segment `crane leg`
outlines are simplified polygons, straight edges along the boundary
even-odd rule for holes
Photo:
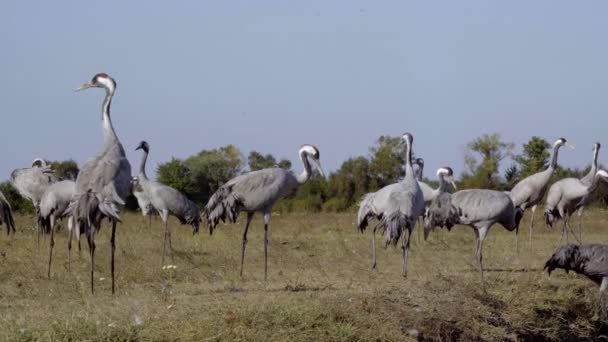
[[[242,278],[243,272],[244,258],[245,254],[245,250],[247,242],[247,234],[249,226],[253,217],[253,213],[247,213],[247,219],[245,228],[243,233],[242,240],[241,258],[240,267],[240,275]]]
[[[148,216],[148,228],[150,231],[152,223],[152,218],[150,214]]]
[[[579,241],[582,243],[582,217],[583,207],[582,207],[577,211],[578,221]]]
[[[405,279],[407,276],[407,261],[410,243],[411,231],[410,229],[406,229],[404,232],[402,240],[402,248],[403,264],[402,275]]]
[[[382,223],[378,223],[374,228],[372,232],[372,270],[378,269],[377,268],[376,249],[375,237],[377,229],[380,225]]]
[[[484,227],[478,230],[477,241],[476,255],[478,267],[479,268],[481,285],[483,292],[485,292],[485,285],[483,273],[483,266],[482,262],[483,258],[482,252],[483,242],[487,233],[488,229],[487,227]]]
[[[71,271],[71,253],[72,245],[73,229],[72,224],[71,224],[73,219],[71,215],[69,218],[68,225],[69,230],[68,237],[68,273],[72,272]]]
[[[535,214],[537,207],[537,205],[534,205],[531,209],[531,215],[529,231],[529,246],[531,246],[532,242],[532,235],[534,224]]]
[[[163,252],[161,262],[161,266],[162,268],[165,264],[166,245],[167,242],[168,230],[167,222],[163,216],[164,231],[163,234]]]
[[[268,251],[268,226],[270,219],[270,215],[271,214],[268,213],[264,214],[264,281],[267,281],[267,273],[268,265],[267,267]]]
[[[581,242],[575,233],[570,226],[570,220],[571,216],[569,215],[568,215],[565,222],[568,230],[572,235],[575,240],[580,244]]]
[[[55,215],[52,214],[50,217],[50,235],[49,252],[48,267],[47,278],[50,279],[51,275],[51,268],[52,256],[54,244],[54,235]]]
[[[116,228],[117,222],[114,220],[112,220],[112,229],[110,242],[111,246],[111,267],[112,289],[112,294],[116,293],[115,292],[115,242]]]
[[[94,256],[95,248],[96,248],[94,239],[95,231],[96,227],[92,226],[89,230],[88,234],[88,242],[91,261],[90,277],[91,285],[91,293],[94,294]]]

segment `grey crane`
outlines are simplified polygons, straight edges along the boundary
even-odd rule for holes
[[[0,225],[5,223],[7,230],[7,235],[10,235],[11,229],[14,234],[16,232],[14,219],[12,213],[12,208],[10,204],[2,192],[0,190]]]
[[[70,233],[70,237],[69,241],[71,241],[71,235],[73,227],[73,218],[69,214],[68,207],[76,191],[76,182],[69,180],[64,180],[51,184],[44,192],[40,201],[40,209],[38,215],[39,224],[42,230],[46,232],[50,232],[48,270],[47,277],[50,278],[51,272],[51,266],[54,243],[54,227],[57,220],[69,216],[68,223],[68,229]],[[71,243],[67,246],[71,250]]]
[[[558,155],[559,149],[563,146],[567,146],[574,149],[574,146],[570,145],[565,138],[558,138],[553,145],[553,151],[551,161],[547,168],[543,171],[536,173],[525,178],[516,184],[510,192],[513,203],[516,207],[519,207],[525,211],[528,207],[532,210],[531,215],[529,235],[529,243],[531,243],[535,212],[539,203],[541,202],[548,188],[551,177],[557,166]],[[517,243],[517,234],[516,236],[516,245]]]
[[[193,234],[198,233],[201,221],[199,208],[183,194],[175,189],[161,183],[149,180],[146,174],[145,167],[149,152],[149,144],[145,141],[141,141],[136,150],[142,150],[143,154],[140,166],[138,178],[139,185],[141,186],[145,195],[150,201],[153,208],[159,213],[164,225],[164,232],[162,266],[164,266],[164,261],[167,241],[169,241],[169,249],[172,250],[171,237],[171,233],[168,224],[169,215],[172,215],[179,219],[181,224],[191,224],[193,229]]]
[[[410,133],[406,133],[402,136],[406,144],[405,177],[400,182],[389,185],[373,193],[366,194],[360,204],[357,221],[357,227],[363,233],[368,225],[370,219],[375,218],[381,221],[374,228],[372,232],[372,269],[376,268],[375,232],[379,226],[383,226],[386,246],[390,244],[396,246],[402,234],[402,255],[403,261],[402,276],[407,277],[407,260],[411,235],[418,217],[422,215],[424,210],[424,197],[414,173],[411,160],[413,137]]]
[[[597,172],[598,168],[598,163],[597,163],[599,151],[601,147],[601,143],[596,142],[593,147],[593,157],[590,169],[586,175],[580,180],[587,185],[591,185]],[[591,196],[585,196],[578,205],[577,215],[578,219],[579,240],[583,239],[582,238],[582,229],[581,225],[582,215],[584,208],[589,204],[591,200]]]
[[[152,227],[151,226],[151,220],[154,208],[152,206],[150,199],[146,194],[141,185],[137,176],[132,177],[132,192],[137,201],[138,205],[141,210],[142,215],[144,219],[148,218],[148,228]]]
[[[482,289],[485,289],[483,274],[482,253],[483,242],[492,226],[496,223],[500,223],[505,228],[510,231],[516,230],[523,215],[523,208],[515,207],[509,195],[500,191],[481,189],[467,189],[450,194],[446,192],[439,195],[430,206],[425,223],[425,239],[433,227],[445,227],[449,229],[456,224],[468,225],[472,228],[476,238],[476,259],[480,274]]]
[[[420,183],[423,179],[424,163],[424,159],[419,157],[413,160],[413,164],[418,166],[418,168],[414,170],[416,181],[417,179]]]
[[[115,270],[114,266],[116,225],[120,220],[119,212],[131,190],[131,167],[112,124],[110,113],[110,107],[116,88],[116,81],[104,72],[96,75],[91,80],[75,90],[80,91],[90,88],[101,88],[105,90],[106,94],[102,104],[102,128],[104,139],[104,143],[98,154],[84,164],[76,180],[76,193],[70,207],[70,212],[74,218],[77,232],[86,233],[91,259],[91,292],[94,293],[94,267],[95,235],[101,226],[102,218],[108,218],[112,224],[112,229],[110,242],[111,250],[111,261],[112,293],[115,293]]]
[[[585,275],[599,286],[598,301],[600,312],[604,313],[603,297],[608,287],[608,263],[605,261],[608,260],[608,245],[596,244],[583,244],[579,245],[571,244],[566,244],[558,247],[550,258],[546,262],[544,267],[549,273],[558,268],[564,269],[566,272],[573,271],[579,274]]]
[[[10,181],[20,195],[32,202],[37,214],[39,213],[39,206],[41,198],[44,192],[49,186],[57,181],[50,166],[49,166],[43,158],[35,158],[32,163],[31,167],[17,169],[11,172]],[[36,221],[37,239],[37,243],[39,246],[40,227]]]
[[[242,276],[248,228],[255,212],[262,212],[264,223],[264,279],[267,279],[268,226],[271,216],[271,209],[275,202],[282,197],[294,191],[302,184],[309,180],[313,171],[317,171],[321,176],[325,178],[320,162],[320,154],[318,148],[312,145],[303,145],[298,153],[305,169],[297,176],[291,171],[278,168],[268,168],[250,172],[236,177],[221,186],[211,197],[204,211],[211,234],[220,220],[225,221],[227,217],[230,222],[235,223],[241,210],[248,214],[242,238],[242,243],[240,269],[240,275]]]
[[[571,216],[588,197],[598,187],[600,178],[608,182],[608,172],[600,169],[596,173],[591,184],[584,183],[581,179],[573,178],[565,178],[556,182],[550,187],[545,204],[545,222],[550,226],[556,223],[559,219],[563,219],[564,223],[560,240],[560,244],[565,234],[567,238],[568,231],[572,232],[569,223]]]

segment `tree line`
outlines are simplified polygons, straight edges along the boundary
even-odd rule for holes
[[[349,158],[325,179],[314,178],[300,187],[296,192],[278,202],[273,209],[283,212],[335,212],[355,210],[363,195],[395,182],[404,176],[405,147],[400,136],[380,136],[366,154]],[[173,158],[158,165],[155,170],[158,181],[175,188],[202,207],[221,185],[242,173],[272,167],[291,169],[293,164],[287,159],[278,159],[271,154],[252,151],[245,157],[239,148],[233,145],[203,151],[184,159]],[[459,189],[480,188],[499,190],[509,190],[520,180],[547,167],[549,162],[551,144],[545,139],[535,136],[522,146],[522,154],[514,155],[515,144],[503,140],[499,134],[485,134],[468,143],[464,157],[465,170],[461,174],[457,183]],[[21,212],[33,212],[31,202],[21,198],[9,182],[2,182],[0,188],[12,205],[14,210]],[[72,160],[51,162],[52,167],[59,179],[76,179],[79,166]],[[589,165],[582,169],[558,167],[554,175],[554,181],[566,177],[581,177],[590,169]],[[603,206],[607,204],[606,185],[602,184],[595,196]],[[133,197],[127,200],[127,209],[137,209],[137,204]],[[436,180],[425,178],[425,182],[432,186],[437,186]],[[501,174],[501,165],[509,160],[509,164]]]

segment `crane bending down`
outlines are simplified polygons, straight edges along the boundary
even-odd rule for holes
[[[372,269],[376,268],[375,232],[379,226],[383,227],[386,245],[396,246],[402,234],[402,253],[403,261],[402,276],[407,277],[407,260],[411,235],[418,217],[422,215],[424,210],[424,197],[414,173],[411,160],[413,137],[410,133],[406,133],[402,136],[406,144],[405,175],[402,181],[387,186],[373,193],[366,194],[360,204],[357,221],[357,226],[363,234],[371,218],[377,218],[380,222],[374,228],[372,232]]]
[[[449,229],[456,224],[469,225],[473,230],[477,240],[475,252],[477,264],[479,269],[482,288],[485,292],[482,261],[482,252],[483,242],[490,229],[495,223],[499,223],[505,228],[510,231],[516,230],[523,215],[523,209],[514,206],[512,201],[508,194],[499,191],[480,189],[469,189],[455,192],[454,194],[442,193],[434,200],[429,209],[428,216],[425,222],[425,238],[434,226],[445,227]]]
[[[133,176],[132,179],[132,192],[137,201],[139,207],[141,211],[142,215],[144,219],[148,218],[148,228],[152,227],[151,226],[151,219],[153,212],[153,208],[150,200],[144,191],[141,185],[137,176]]]
[[[0,225],[5,224],[7,229],[7,235],[10,235],[11,229],[14,234],[16,232],[14,219],[12,213],[12,208],[10,204],[7,200],[3,193],[0,190]]]
[[[163,253],[161,266],[164,266],[164,262],[167,240],[169,243],[169,248],[172,256],[171,233],[168,224],[169,215],[172,215],[179,219],[181,224],[191,224],[193,229],[193,234],[198,233],[201,221],[199,208],[182,193],[168,186],[148,179],[145,170],[146,163],[149,152],[149,145],[146,141],[141,141],[136,150],[142,149],[143,153],[142,159],[139,170],[138,181],[146,197],[149,199],[152,206],[160,215],[164,225]]]
[[[514,205],[525,211],[528,207],[532,210],[531,215],[529,235],[529,243],[531,244],[535,213],[537,206],[543,199],[548,187],[551,177],[557,166],[558,155],[559,149],[563,146],[567,146],[574,149],[574,146],[570,145],[565,138],[558,138],[553,145],[553,150],[551,162],[545,170],[529,176],[517,183],[510,192],[511,197]],[[518,240],[516,234],[516,245]]]
[[[10,183],[14,186],[21,196],[31,201],[38,216],[40,208],[40,201],[44,192],[49,186],[57,181],[50,166],[41,158],[34,159],[30,168],[23,168],[12,171],[10,178]],[[37,244],[39,247],[39,240],[41,228],[36,220]]]
[[[51,272],[51,266],[54,243],[54,227],[57,220],[69,215],[68,207],[76,191],[76,182],[69,180],[64,180],[53,184],[45,190],[40,201],[40,208],[38,216],[39,225],[43,231],[50,232],[49,253],[48,268],[47,277],[50,278]],[[68,230],[70,234],[68,245],[69,252],[68,255],[68,265],[70,265],[71,236],[73,228],[73,218],[70,216],[68,220]]]
[[[604,313],[603,297],[608,287],[608,263],[605,261],[608,260],[608,245],[596,244],[582,244],[580,245],[570,244],[559,246],[550,258],[546,262],[544,267],[550,275],[552,271],[558,268],[564,269],[567,273],[571,270],[579,274],[583,274],[598,285],[599,285],[598,302],[601,312]]]
[[[104,139],[103,146],[96,156],[86,162],[83,166],[76,180],[76,193],[70,207],[70,212],[74,218],[78,233],[87,233],[87,239],[91,260],[91,292],[94,293],[94,255],[96,247],[95,242],[95,234],[100,229],[103,218],[108,218],[112,224],[112,229],[110,242],[111,248],[111,261],[112,293],[115,293],[115,271],[114,267],[116,226],[120,219],[119,212],[131,190],[131,167],[125,155],[125,151],[116,134],[110,116],[110,105],[116,89],[116,82],[108,75],[103,72],[94,76],[91,81],[83,85],[76,90],[80,91],[90,88],[103,88],[106,93],[102,106],[102,127]]]
[[[282,197],[296,190],[300,185],[305,183],[311,176],[314,168],[323,178],[324,174],[319,161],[320,155],[319,151],[314,145],[303,145],[298,152],[304,167],[303,172],[297,175],[290,171],[279,168],[269,168],[250,172],[236,177],[221,186],[211,197],[204,211],[211,234],[220,220],[225,221],[227,217],[230,222],[234,223],[242,210],[248,214],[242,239],[240,274],[242,276],[248,228],[255,212],[262,212],[264,221],[264,279],[267,280],[267,258],[268,236],[268,226],[271,216],[271,210],[274,203]]]
[[[544,215],[546,223],[551,226],[561,219],[565,220],[560,239],[560,245],[564,236],[571,232],[576,239],[576,237],[570,227],[569,222],[573,213],[580,207],[581,203],[585,203],[592,192],[598,187],[600,179],[608,182],[608,172],[600,169],[596,173],[591,184],[587,185],[582,180],[575,178],[564,178],[554,183],[550,188],[547,196]]]

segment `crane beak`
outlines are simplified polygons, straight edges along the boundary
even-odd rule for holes
[[[142,146],[140,145],[134,150],[136,151],[142,149]]]
[[[90,88],[95,86],[92,83],[88,82],[86,83],[85,83],[79,87],[75,89],[75,92],[77,92]]]
[[[573,145],[569,143],[564,144],[571,149],[575,149],[574,145]]]
[[[325,174],[318,160],[314,158],[309,158],[310,161],[313,166],[317,171],[322,178],[326,178],[325,175]]]

